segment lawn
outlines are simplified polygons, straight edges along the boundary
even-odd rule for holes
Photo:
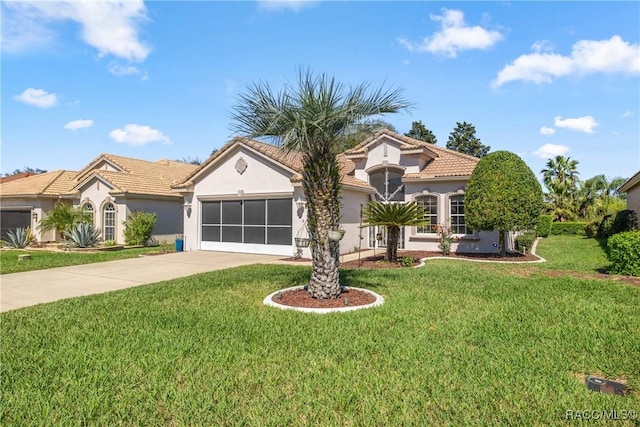
[[[387,300],[383,307],[341,314],[312,315],[264,307],[261,302],[266,294],[283,287],[303,283],[310,272],[308,267],[261,265],[214,272],[110,293],[56,302],[1,314],[2,425],[340,425],[366,426],[385,425],[565,425],[567,411],[626,411],[640,410],[640,288],[609,280],[551,277],[541,273],[550,266],[534,265],[532,274],[521,275],[522,266],[492,266],[435,260],[418,269],[376,270],[344,270],[343,282],[381,292]],[[584,386],[584,376],[593,373],[624,379],[635,392],[624,397],[590,392]],[[556,238],[548,238],[540,248],[541,256],[567,258],[596,248],[583,239],[557,240],[568,247],[554,255]],[[590,263],[581,257],[573,261],[549,260],[561,269],[581,264],[594,271],[601,267],[599,258]],[[628,419],[615,425],[635,425]]]
[[[57,252],[38,250],[24,251],[26,250],[4,250],[0,251],[0,274],[4,274],[51,268],[100,262],[136,257],[142,254],[154,251],[158,251],[159,247],[146,247],[144,248],[135,248],[109,251],[95,252]],[[22,254],[31,254],[32,259],[27,261],[19,261],[18,256]]]

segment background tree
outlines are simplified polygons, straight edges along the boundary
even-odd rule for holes
[[[375,201],[376,202],[369,202],[363,211],[363,220],[368,225],[386,226],[387,230],[387,237],[386,260],[392,262],[397,261],[397,250],[399,242],[400,232],[400,227],[405,226],[415,226],[429,224],[429,221],[425,220],[424,215],[424,209],[422,205],[416,202],[402,203],[387,203]]]
[[[505,252],[504,239],[506,231],[532,230],[536,225],[543,206],[542,195],[542,188],[535,175],[522,159],[515,154],[507,151],[497,151],[482,158],[473,171],[465,191],[465,221],[470,229],[488,231],[499,230],[498,253],[504,257]]]
[[[475,136],[476,130],[472,124],[465,122],[456,122],[456,128],[450,133],[446,148],[450,149],[479,158],[486,156],[490,149],[490,146],[483,145],[480,139]]]
[[[47,216],[40,221],[38,225],[39,229],[44,232],[53,230],[57,231],[59,237],[63,237],[65,232],[70,233],[75,225],[81,223],[90,223],[92,220],[92,214],[80,208],[75,208],[71,205],[60,202],[56,202],[51,210],[47,212]]]
[[[412,128],[408,132],[403,135],[432,144],[437,144],[437,139],[435,135],[432,131],[425,127],[421,121],[412,121]]]
[[[403,98],[401,89],[390,90],[384,87],[373,89],[366,83],[352,87],[348,87],[325,74],[315,75],[309,71],[300,71],[296,86],[287,85],[276,94],[267,83],[252,83],[240,97],[231,112],[235,130],[248,137],[266,137],[274,139],[287,150],[299,151],[303,159],[302,184],[307,204],[307,223],[311,242],[312,272],[308,287],[309,295],[315,298],[334,298],[339,296],[341,291],[339,280],[339,242],[328,239],[328,231],[340,227],[340,202],[341,176],[337,155],[342,148],[341,137],[356,124],[364,122],[368,118],[407,109],[410,105]]]
[[[25,167],[22,169],[15,169],[13,172],[4,174],[5,177],[24,173],[28,173],[31,175],[35,175],[45,173],[48,171],[37,168]]]
[[[545,194],[545,209],[550,213],[554,215],[554,221],[566,221],[575,217],[577,213],[577,209],[576,198],[578,189],[579,175],[577,168],[579,162],[568,157],[561,156],[557,156],[553,159],[549,159],[545,167],[541,172],[543,176],[543,181],[547,190]]]
[[[356,146],[361,142],[374,135],[379,131],[383,129],[387,129],[397,133],[396,129],[392,124],[380,119],[373,119],[371,120],[367,120],[360,123],[356,123],[348,127],[342,135],[338,139],[338,143],[343,146],[337,150],[341,151],[345,151]]]
[[[179,162],[195,165],[201,165],[202,161],[199,157],[192,158],[189,156],[176,160]]]

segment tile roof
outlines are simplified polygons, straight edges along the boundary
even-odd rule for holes
[[[49,196],[56,197],[65,192],[69,191],[75,184],[74,178],[77,172],[73,171],[58,170],[51,172],[33,175],[7,182],[0,182],[0,194],[2,197],[17,196]]]
[[[99,176],[116,187],[111,192],[118,192],[141,195],[150,195],[180,197],[171,191],[171,185],[180,182],[188,175],[198,168],[199,166],[170,160],[162,160],[154,162],[108,154],[103,154],[97,158],[86,168],[76,175],[76,188],[91,176]],[[102,160],[106,160],[121,169],[123,171],[115,171],[95,168],[101,164]]]
[[[179,184],[171,186],[176,189],[188,187],[189,183],[212,163],[221,156],[233,146],[237,144],[242,144],[253,149],[271,159],[285,166],[293,171],[291,178],[291,182],[301,182],[302,178],[301,174],[303,169],[303,157],[302,153],[294,151],[288,151],[275,145],[242,137],[235,137],[200,165],[200,167],[187,177]],[[352,175],[356,165],[344,155],[340,153],[338,160],[341,166],[342,184],[369,190],[373,189],[369,184],[356,178]]]
[[[116,187],[112,191],[118,193],[125,193],[143,195],[181,197],[170,190],[172,184],[182,181],[184,177],[196,169],[198,166],[170,160],[162,160],[154,162],[107,154],[102,154],[92,161],[89,165],[79,172],[61,170],[35,175],[7,182],[0,182],[0,193],[3,197],[14,196],[51,196],[70,195],[85,181],[92,176],[99,176]],[[123,171],[117,171],[97,169],[104,159]]]
[[[439,178],[449,177],[470,176],[480,159],[469,155],[401,135],[386,129],[383,129],[356,146],[352,149],[346,151],[345,154],[359,154],[367,150],[367,146],[381,139],[385,136],[399,141],[406,145],[400,147],[400,151],[406,151],[418,148],[421,148],[427,151],[432,159],[428,160],[426,164],[420,172],[405,174],[403,178],[412,179]]]

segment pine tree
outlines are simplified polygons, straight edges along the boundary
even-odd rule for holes
[[[453,150],[476,157],[481,158],[486,156],[490,150],[490,146],[483,145],[480,140],[480,139],[475,136],[476,129],[472,124],[465,122],[456,122],[456,128],[450,134],[446,147]]]
[[[425,127],[421,121],[412,121],[412,127],[408,132],[403,135],[432,144],[437,144],[437,139],[435,135],[432,131]]]

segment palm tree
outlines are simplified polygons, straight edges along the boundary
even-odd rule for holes
[[[91,214],[80,208],[75,208],[71,205],[66,204],[62,202],[56,202],[51,210],[47,212],[47,216],[40,221],[38,225],[39,229],[44,232],[56,229],[59,237],[63,237],[65,232],[71,232],[73,226],[79,223],[86,223],[91,222],[92,218]]]
[[[381,87],[372,90],[369,84],[365,83],[352,87],[347,87],[324,74],[316,75],[309,71],[299,71],[297,86],[287,85],[276,94],[267,83],[253,83],[247,88],[247,92],[239,96],[237,105],[232,109],[233,129],[248,137],[265,137],[272,138],[285,149],[300,152],[303,164],[302,184],[308,207],[307,222],[310,236],[313,268],[308,288],[310,296],[316,298],[334,298],[339,296],[341,291],[339,280],[339,242],[328,239],[328,231],[339,228],[340,218],[340,202],[339,198],[341,186],[340,165],[336,157],[341,148],[340,138],[352,127],[368,118],[407,109],[410,104],[404,100],[400,89],[391,90]]]
[[[416,226],[429,224],[429,221],[424,219],[424,208],[419,202],[399,203],[386,203],[385,202],[369,202],[363,211],[364,222],[369,225],[382,225],[387,227],[387,241],[386,260],[392,262],[397,261],[397,249],[399,241],[400,231],[400,227],[405,226]]]
[[[568,157],[561,156],[557,156],[553,159],[549,159],[546,164],[546,168],[541,171],[543,175],[543,181],[549,192],[544,196],[547,200],[547,209],[551,211],[557,221],[565,221],[573,216],[575,209],[575,196],[577,191],[578,177],[577,166],[579,162]]]

